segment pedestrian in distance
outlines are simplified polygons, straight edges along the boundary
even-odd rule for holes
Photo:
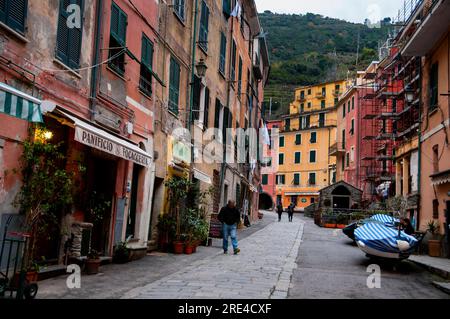
[[[281,203],[278,203],[276,210],[278,215],[278,222],[281,222],[281,220],[283,212],[283,205],[282,207]]]
[[[228,254],[229,237],[231,237],[232,244],[235,255],[239,254],[240,250],[238,247],[237,231],[238,225],[241,220],[239,211],[236,207],[235,202],[230,200],[226,206],[222,208],[218,216],[219,221],[223,224],[223,246],[224,254]]]
[[[288,211],[289,222],[293,222],[294,208],[295,206],[292,202],[289,206]]]

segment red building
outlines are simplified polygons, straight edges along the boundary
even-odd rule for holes
[[[266,123],[270,138],[271,142],[271,146],[266,146],[265,153],[266,157],[270,157],[271,159],[269,163],[264,167],[262,169],[261,182],[263,191],[261,195],[260,203],[261,207],[268,209],[276,205],[277,201],[277,188],[276,180],[277,170],[277,154],[274,150],[274,143],[277,138],[275,135],[282,125],[282,121],[274,120]]]
[[[65,151],[65,170],[75,173],[76,197],[70,214],[58,215],[60,227],[48,236],[52,239],[40,244],[40,256],[45,256],[48,261],[62,262],[64,255],[64,245],[70,237],[83,246],[72,250],[72,257],[80,257],[90,248],[94,248],[106,256],[112,255],[114,245],[128,237],[132,238],[130,245],[137,252],[146,251],[149,226],[153,179],[153,105],[152,94],[156,76],[152,70],[158,22],[158,7],[156,2],[105,1],[85,0],[71,1],[73,7],[64,7],[65,1],[23,1],[5,0],[7,9],[0,17],[0,34],[3,42],[0,48],[0,96],[9,98],[1,99],[0,120],[0,172],[17,169],[23,141],[29,138],[27,129],[38,127],[33,122],[42,122],[40,128],[49,131],[49,143],[62,143]],[[12,204],[20,188],[20,177],[9,174],[0,178],[0,215],[18,212]],[[101,222],[96,222],[89,216],[87,203],[92,202],[108,204]],[[84,229],[91,234],[88,244],[81,243],[85,235]],[[27,115],[23,106],[25,101],[29,107]]]

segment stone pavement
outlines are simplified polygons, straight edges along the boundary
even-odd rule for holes
[[[285,219],[282,223],[275,222],[263,229],[240,241],[241,254],[236,256],[231,254],[225,255],[221,252],[201,260],[196,261],[179,271],[147,285],[133,289],[125,294],[122,298],[151,299],[262,299],[274,298],[278,299],[287,297],[290,286],[292,273],[296,266],[296,260],[302,238],[304,222],[296,217],[293,223],[288,223]]]
[[[409,259],[417,264],[446,279],[450,280],[450,259],[442,258],[431,257],[426,255],[412,255]]]

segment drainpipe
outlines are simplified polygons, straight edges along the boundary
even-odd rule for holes
[[[194,92],[195,70],[196,51],[197,33],[198,6],[198,0],[195,0],[194,8],[194,12],[192,40],[192,53],[191,72],[190,95],[189,107],[188,118],[188,129],[190,133],[191,137],[191,169],[194,165],[194,140],[192,136],[192,122],[193,117],[192,114],[193,108]]]
[[[96,112],[97,91],[98,81],[98,75],[100,48],[101,37],[102,19],[103,0],[97,0],[96,20],[95,37],[94,43],[93,62],[94,68],[92,68],[91,77],[90,102],[90,118],[93,122]]]
[[[418,142],[418,171],[419,171],[417,179],[417,183],[418,193],[421,194],[421,169],[422,155],[421,157],[422,149],[422,140],[421,142],[422,134],[422,108],[423,104],[422,91],[422,58],[420,62],[419,73],[419,80],[420,78],[419,87],[419,119]],[[419,229],[420,223],[419,224],[420,218],[420,209],[421,199],[419,195],[419,199],[417,205],[417,214],[416,229]]]

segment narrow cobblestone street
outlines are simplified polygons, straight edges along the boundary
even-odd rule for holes
[[[66,286],[66,275],[41,282],[38,298],[71,298],[174,299],[258,299],[363,298],[449,298],[446,294],[431,286],[434,276],[409,261],[403,262],[399,268],[395,270],[382,266],[381,289],[369,289],[366,285],[368,274],[366,270],[371,261],[339,231],[316,227],[312,220],[299,215],[295,216],[293,223],[288,223],[286,214],[281,223],[277,222],[275,214],[266,212],[263,220],[249,228],[239,232],[241,255],[223,254],[220,240],[215,240],[212,247],[201,247],[198,253],[193,255],[175,255],[154,253],[141,260],[124,265],[107,265],[102,267],[102,273],[95,276],[83,276],[81,289],[69,290]]]

